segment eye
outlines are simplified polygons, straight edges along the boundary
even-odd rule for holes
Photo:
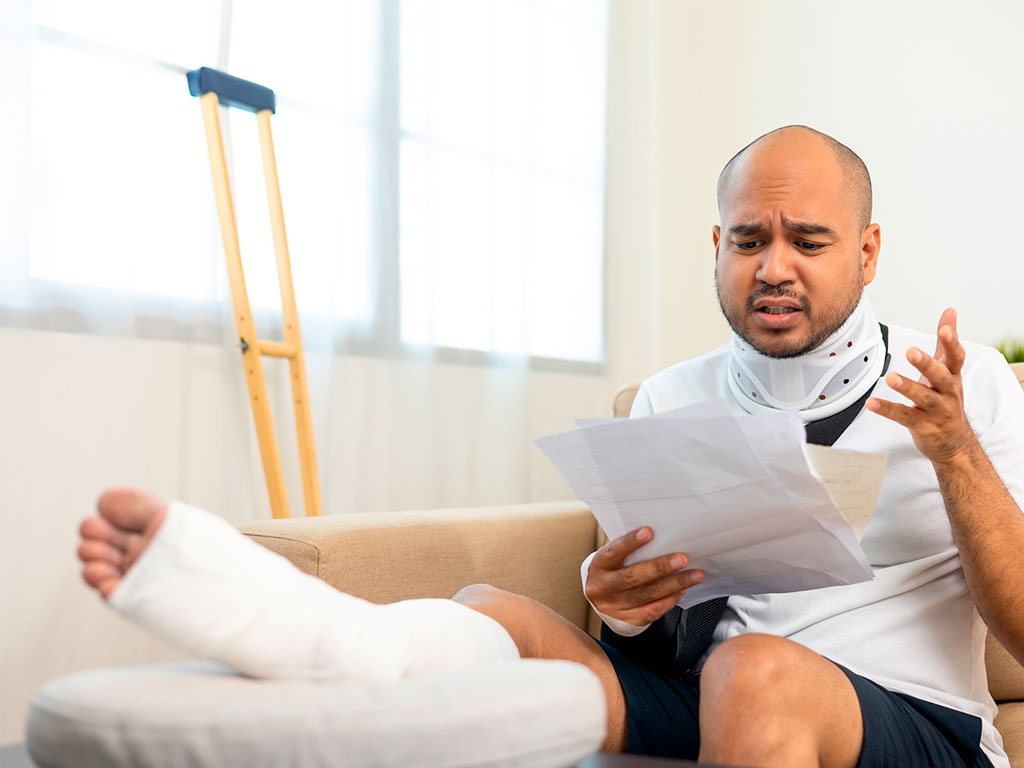
[[[804,241],[795,243],[795,245],[802,250],[811,251],[815,251],[821,249],[825,245],[821,244]]]
[[[757,248],[764,244],[764,241],[746,241],[744,242],[738,242],[735,244],[738,249],[743,250],[753,250]]]

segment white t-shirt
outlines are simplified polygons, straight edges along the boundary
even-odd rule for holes
[[[836,447],[889,454],[887,471],[876,508],[861,541],[875,574],[873,581],[794,593],[731,597],[714,635],[712,648],[730,637],[753,631],[789,638],[891,690],[979,716],[983,719],[982,747],[996,767],[1009,766],[999,735],[991,723],[997,711],[988,691],[984,659],[986,628],[970,599],[932,463],[920,454],[905,427],[864,409],[836,442]],[[1024,393],[1006,362],[995,349],[964,342],[967,355],[962,374],[967,415],[985,451],[1018,504],[1024,509]],[[631,416],[642,416],[721,396],[742,412],[727,387],[729,348],[724,347],[699,358],[672,366],[645,380],[637,394]],[[906,349],[914,345],[930,353],[935,349],[936,336],[889,326],[890,370],[915,380],[921,375],[905,358]],[[908,402],[880,380],[872,394],[897,402]]]

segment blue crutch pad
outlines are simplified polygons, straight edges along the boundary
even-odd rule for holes
[[[202,67],[187,73],[189,89],[192,96],[198,96],[210,92],[217,93],[219,104],[239,108],[253,112],[268,110],[273,114],[276,110],[275,94],[271,89],[208,67]]]

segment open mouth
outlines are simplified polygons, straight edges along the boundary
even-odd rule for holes
[[[803,310],[800,306],[791,306],[795,303],[784,299],[782,303],[766,303],[759,301],[760,306],[755,306],[754,321],[758,327],[773,331],[784,331],[797,327],[801,322]]]

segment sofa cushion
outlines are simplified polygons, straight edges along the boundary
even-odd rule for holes
[[[41,768],[115,768],[261,766],[342,768],[346,766],[567,766],[598,750],[605,733],[605,703],[600,682],[586,667],[568,662],[527,660],[465,666],[386,685],[369,685],[344,681],[320,682],[251,679],[206,661],[87,671],[52,681],[35,694],[29,714],[27,747]]]

